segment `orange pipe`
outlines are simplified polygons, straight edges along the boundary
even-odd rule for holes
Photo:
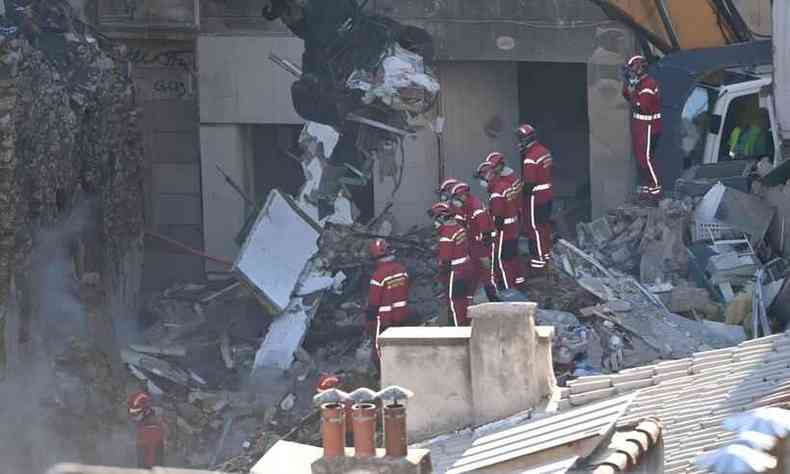
[[[329,459],[345,456],[345,430],[344,405],[337,403],[328,403],[321,406],[322,424],[322,433],[324,453],[324,458]]]
[[[407,457],[406,415],[406,406],[395,403],[384,407],[384,422],[385,444],[386,456],[397,458]]]
[[[375,439],[377,411],[377,406],[372,403],[355,404],[352,410],[352,422],[355,450],[355,457],[362,459],[375,456]]]

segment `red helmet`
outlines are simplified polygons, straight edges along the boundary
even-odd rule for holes
[[[335,388],[340,384],[340,379],[336,375],[330,374],[322,374],[317,385],[316,390],[317,392],[321,392]]]
[[[627,61],[626,66],[636,78],[639,78],[646,74],[648,65],[647,61],[644,56],[639,55],[635,55]]]
[[[137,420],[141,419],[146,415],[151,412],[152,408],[151,407],[152,399],[149,394],[143,391],[138,391],[129,396],[128,401],[128,410],[129,416]]]
[[[451,196],[460,196],[468,194],[471,190],[470,185],[464,182],[459,182],[451,189]]]
[[[449,204],[445,202],[440,202],[433,205],[428,212],[429,216],[434,219],[441,218],[449,218],[455,216],[455,212]]]
[[[496,152],[492,152],[486,157],[485,161],[491,164],[494,169],[495,169],[501,166],[504,166],[505,162],[505,157],[502,153]]]
[[[457,178],[446,178],[440,185],[437,190],[437,192],[440,196],[440,200],[445,201],[451,197],[452,193],[452,189],[456,184],[460,182]]]
[[[529,147],[537,141],[537,136],[535,128],[531,125],[526,123],[520,126],[516,131],[516,133],[519,143],[519,147],[523,150]]]
[[[380,258],[386,256],[391,253],[390,245],[383,239],[378,238],[372,241],[369,246],[369,252],[373,258]]]
[[[478,167],[474,176],[475,178],[482,179],[488,179],[489,174],[493,173],[494,167],[491,163],[487,161],[483,161]]]

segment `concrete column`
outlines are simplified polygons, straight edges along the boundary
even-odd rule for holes
[[[234,261],[237,255],[239,248],[234,239],[243,226],[245,214],[245,203],[238,193],[229,186],[218,172],[215,166],[220,165],[227,174],[237,183],[243,186],[246,181],[245,172],[246,149],[244,127],[240,125],[201,125],[200,130],[201,154],[201,170],[203,201],[203,215],[205,250],[209,255]],[[227,267],[210,262],[206,262],[206,272],[227,271]]]
[[[536,378],[536,340],[534,317],[537,306],[535,303],[488,303],[469,308],[469,313],[472,320],[472,333],[470,347],[472,394],[474,402],[474,422],[479,425],[507,417],[532,407],[542,398],[541,384]]]
[[[606,34],[602,34],[598,40],[599,45],[595,50],[588,63],[588,104],[590,143],[591,212],[594,219],[600,217],[608,210],[623,204],[630,193],[634,192],[636,183],[636,165],[632,155],[629,126],[629,106],[621,94],[622,84],[620,76],[620,68],[629,55],[633,52],[633,41],[631,33],[624,28],[611,28]]]
[[[470,328],[440,327],[397,327],[388,329],[379,337],[382,352],[381,365],[381,387],[396,385],[407,387],[415,393],[415,397],[409,400],[407,410],[407,435],[410,442],[418,441],[440,433],[453,431],[473,424],[473,413],[469,353]]]

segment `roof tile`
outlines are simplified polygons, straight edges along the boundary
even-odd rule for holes
[[[637,380],[615,384],[615,388],[617,391],[617,393],[626,393],[634,390],[641,389],[652,386],[654,381],[650,378],[644,380]]]
[[[575,406],[581,405],[595,401],[601,400],[611,396],[615,394],[615,388],[611,387],[598,390],[589,391],[584,393],[578,394],[570,394],[570,400],[571,404]]]
[[[604,378],[606,379],[602,379],[590,381],[585,381],[580,383],[576,383],[570,386],[570,390],[571,396],[575,394],[580,394],[606,388],[611,386],[611,381],[609,377]]]

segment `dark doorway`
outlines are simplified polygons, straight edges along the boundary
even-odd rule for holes
[[[554,160],[553,181],[557,213],[567,215],[569,223],[590,217],[589,129],[587,87],[587,65],[582,63],[521,62],[518,69],[520,120],[536,127],[540,139],[552,152]]]
[[[277,189],[294,197],[298,195],[305,180],[304,174],[300,163],[291,156],[299,156],[298,141],[302,125],[260,125],[253,128],[253,156],[255,200],[260,203],[264,201],[272,189]]]

